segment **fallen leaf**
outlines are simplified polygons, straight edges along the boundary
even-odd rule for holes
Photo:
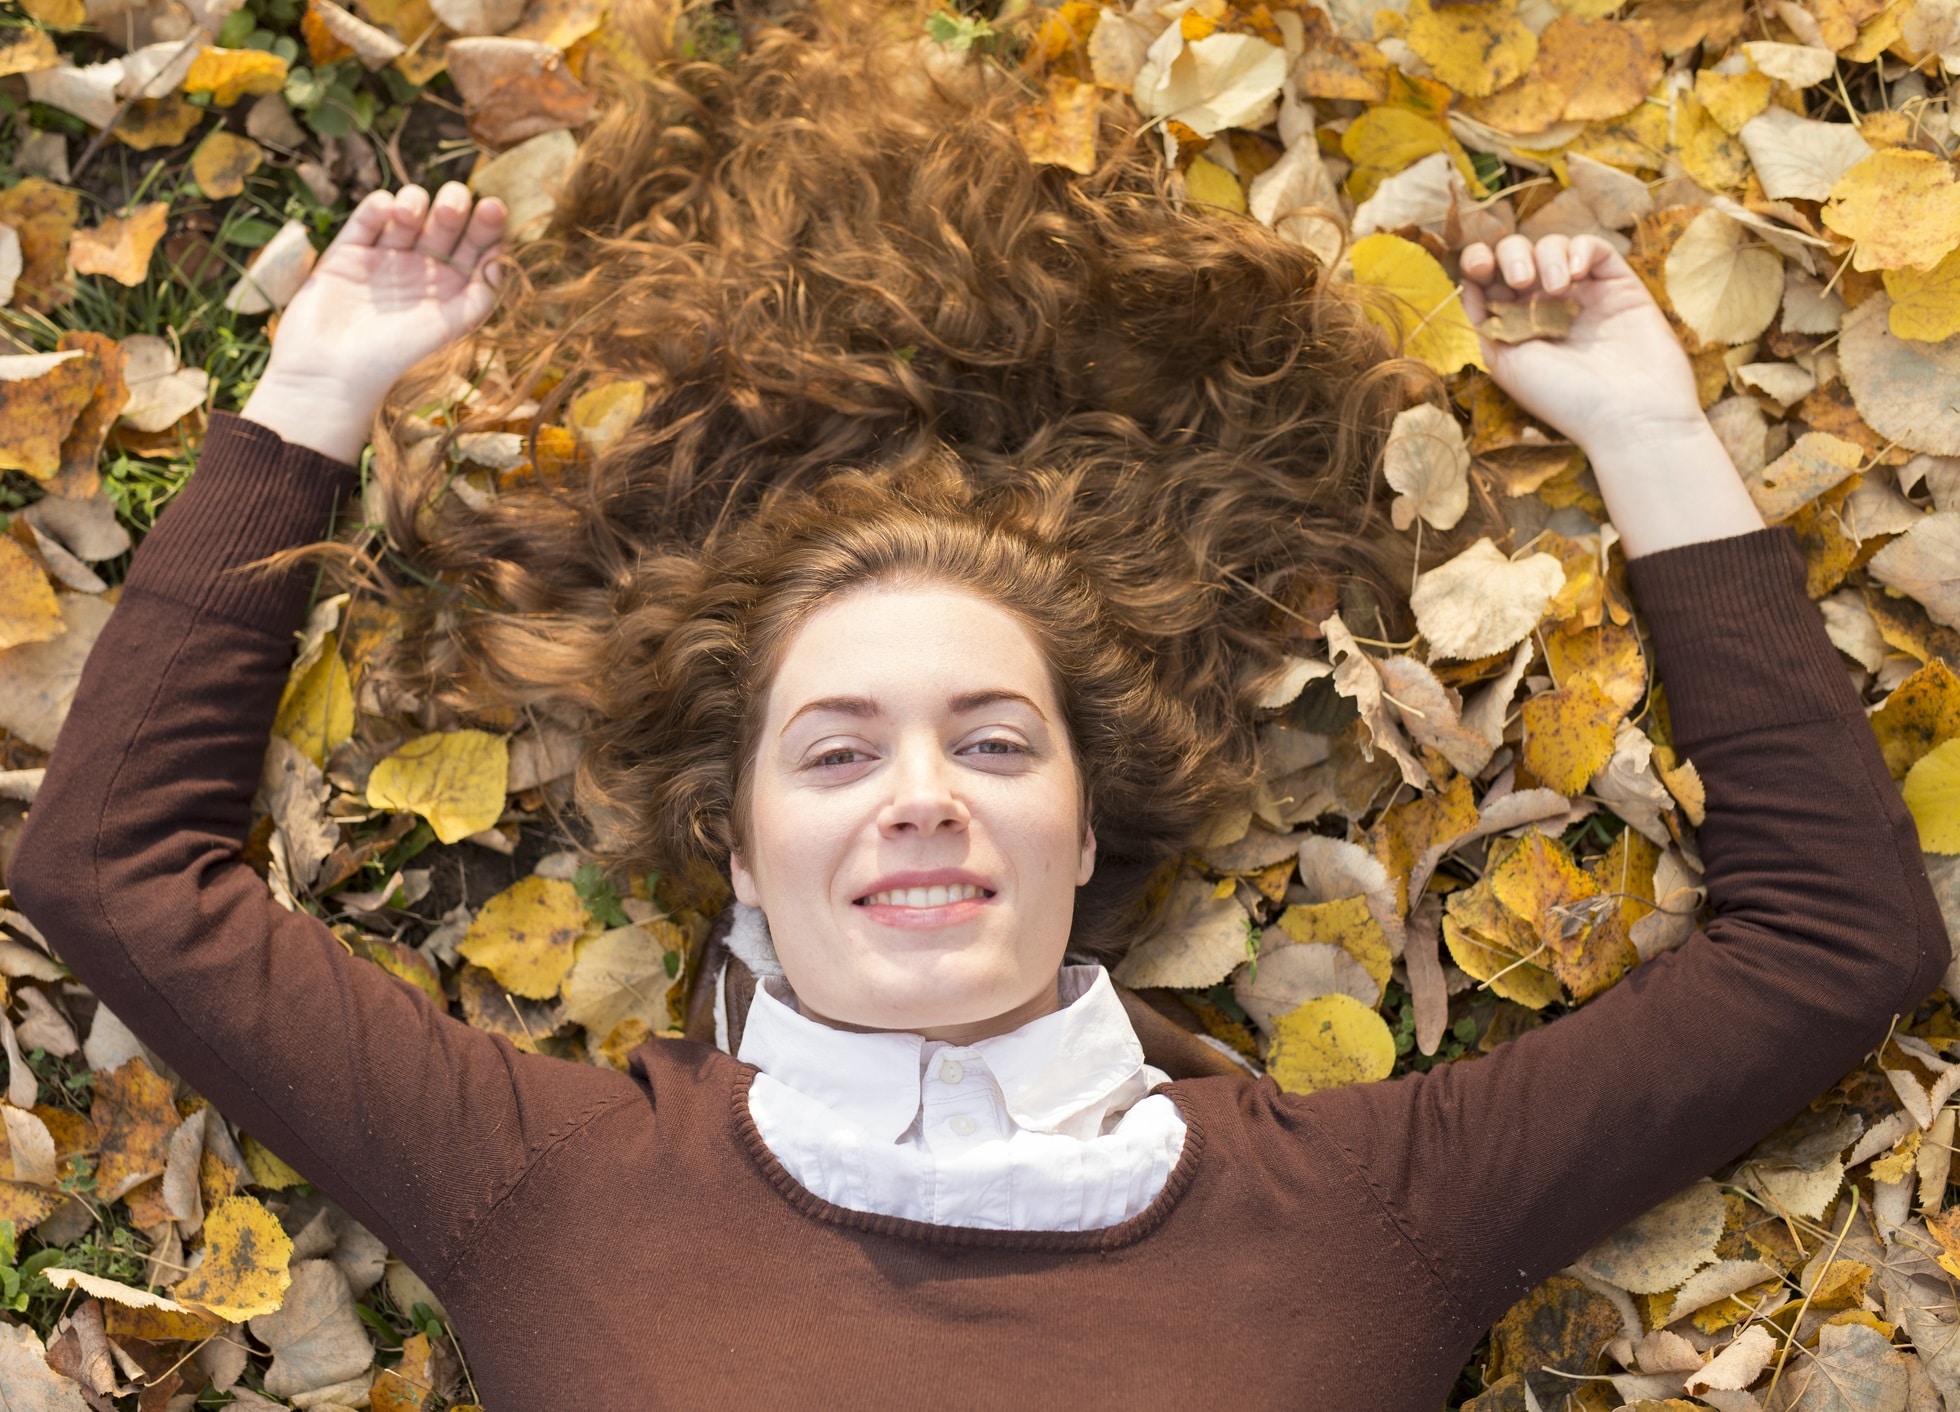
[[[130,288],[143,283],[147,275],[151,256],[166,227],[169,208],[166,202],[149,202],[137,208],[126,217],[111,217],[98,226],[75,230],[70,243],[70,259],[76,273],[105,275]]]
[[[294,1278],[288,1269],[294,1245],[275,1216],[255,1199],[243,1195],[227,1198],[208,1213],[203,1228],[203,1261],[173,1287],[173,1296],[180,1302],[239,1323],[280,1309]]]
[[[1266,1070],[1283,1091],[1301,1094],[1387,1078],[1395,1060],[1395,1041],[1382,1017],[1353,996],[1336,993],[1314,998],[1276,1020]]]
[[[243,193],[246,178],[262,165],[265,155],[256,142],[221,129],[214,129],[196,148],[191,157],[191,170],[200,190],[209,198],[227,198]]]
[[[96,1199],[113,1202],[140,1183],[163,1173],[167,1164],[169,1139],[180,1123],[169,1082],[154,1073],[140,1057],[127,1060],[113,1070],[96,1073],[90,1112],[100,1156],[96,1168]]]
[[[1904,534],[1884,545],[1869,563],[1873,578],[1916,600],[1933,620],[1949,627],[1960,628],[1960,511],[1948,510],[1927,514]]]
[[[1100,97],[1097,85],[1058,75],[1051,77],[1045,103],[1020,110],[1015,123],[1024,150],[1034,163],[1056,165],[1087,176],[1096,169],[1096,137],[1099,123]]]
[[[1181,25],[1172,24],[1151,44],[1132,86],[1132,99],[1144,117],[1180,123],[1207,139],[1225,128],[1259,126],[1265,119],[1278,95],[1287,70],[1286,51],[1254,35],[1217,31],[1187,43]]]
[[[1854,240],[1853,267],[1858,270],[1931,269],[1960,244],[1960,188],[1949,163],[1929,152],[1887,147],[1849,168],[1833,186],[1820,217],[1826,226]]]
[[[1112,971],[1112,978],[1133,990],[1164,986],[1202,989],[1221,982],[1249,955],[1250,921],[1229,890],[1219,897],[1213,885],[1192,876],[1180,876],[1172,890],[1157,931],[1130,949]]]
[[[1744,477],[1745,486],[1766,523],[1778,523],[1857,472],[1864,459],[1861,447],[1828,433],[1807,431],[1785,453],[1758,472]]]
[[[294,297],[318,258],[304,225],[296,220],[289,220],[255,255],[225,300],[225,307],[238,313],[255,314],[283,308]]]
[[[1960,249],[1955,249],[1928,273],[1914,270],[1886,270],[1883,275],[1885,289],[1892,302],[1888,323],[1891,333],[1901,338],[1938,344],[1960,333]]]
[[[1356,996],[1372,1004],[1390,979],[1392,960],[1391,946],[1369,897],[1355,895],[1314,903],[1288,905],[1276,923],[1278,930],[1296,945],[1334,945],[1353,958],[1373,983],[1372,993]]]
[[[40,1338],[25,1324],[0,1325],[0,1387],[4,1388],[9,1412],[92,1412],[91,1403],[84,1399],[80,1384],[55,1372],[48,1366],[46,1353]]]
[[[307,15],[345,52],[350,53],[369,71],[379,70],[400,58],[407,52],[407,45],[386,31],[366,22],[332,0],[308,0]]]
[[[405,743],[375,765],[366,788],[367,803],[373,808],[411,810],[425,818],[441,843],[454,843],[492,826],[504,810],[509,751],[503,737],[476,729],[431,733]]]
[[[574,960],[561,985],[565,1017],[602,1039],[630,1018],[640,1020],[651,1030],[665,1029],[670,1024],[668,998],[680,975],[678,966],[670,977],[666,963],[668,956],[685,954],[685,939],[670,922],[656,921],[645,924],[610,929],[576,942]]]
[[[1257,966],[1242,967],[1234,980],[1233,996],[1261,1030],[1273,1035],[1278,1018],[1293,1011],[1309,999],[1340,993],[1372,1008],[1383,989],[1351,954],[1337,946],[1314,943],[1281,946],[1260,956]]]
[[[1431,660],[1474,660],[1508,650],[1530,634],[1564,583],[1566,574],[1558,558],[1539,552],[1514,562],[1483,537],[1462,553],[1418,577],[1410,601],[1419,631],[1430,646]]]
[[[1864,1323],[1827,1324],[1818,1332],[1816,1352],[1801,1360],[1791,1360],[1767,1412],[1876,1412],[1890,1408],[1905,1409],[1912,1382],[1908,1355],[1894,1347],[1886,1335]]]
[[[1680,1284],[1697,1270],[1717,1259],[1715,1247],[1724,1233],[1726,1208],[1719,1184],[1703,1178],[1609,1235],[1574,1262],[1585,1272],[1635,1294],[1658,1293]]]
[[[66,631],[55,594],[40,566],[11,538],[0,535],[0,650],[26,643],[47,641]]]
[[[1492,94],[1525,74],[1538,54],[1539,38],[1511,6],[1499,0],[1469,0],[1465,3],[1433,3],[1429,0],[1410,0],[1406,13],[1408,20],[1407,43],[1429,66],[1439,80],[1469,98]]]
[[[448,70],[461,96],[473,136],[485,146],[500,150],[550,130],[580,127],[592,117],[594,97],[568,70],[563,54],[545,43],[505,36],[453,40],[446,49]]]
[[[230,107],[242,97],[279,92],[285,85],[288,75],[288,62],[267,50],[208,47],[201,50],[191,64],[181,87],[186,94],[208,93],[214,106],[222,108]]]
[[[1740,46],[1742,51],[1758,71],[1798,89],[1814,86],[1832,77],[1837,71],[1836,56],[1829,50],[1812,46],[1770,41],[1752,41]]]
[[[140,99],[134,102],[117,122],[113,132],[119,142],[135,150],[148,150],[175,147],[187,141],[191,133],[204,119],[208,110],[191,103],[178,93],[156,99]]]
[[[1667,295],[1677,313],[1703,342],[1738,344],[1760,336],[1775,316],[1784,290],[1782,257],[1773,249],[1752,243],[1748,228],[1722,211],[1708,210],[1695,217],[1669,251],[1664,267]]]
[[[1960,736],[1960,678],[1943,662],[1936,657],[1897,686],[1869,717],[1882,754],[1893,778],[1902,780],[1910,768],[1934,748]]]
[[[36,176],[27,176],[0,194],[0,223],[13,228],[20,243],[23,265],[15,283],[14,300],[19,307],[44,312],[66,302],[70,296],[64,280],[70,239],[80,214],[80,193]]]
[[[26,74],[53,67],[59,61],[59,54],[51,36],[44,30],[30,26],[8,30],[0,43],[0,77]]]
[[[1374,295],[1364,307],[1370,319],[1401,341],[1404,352],[1446,375],[1468,366],[1483,367],[1480,345],[1464,311],[1455,285],[1432,255],[1419,245],[1395,235],[1377,233],[1356,241],[1349,251],[1355,286]]]
[[[1864,300],[1845,316],[1839,350],[1843,374],[1860,415],[1879,436],[1913,451],[1945,456],[1960,456],[1960,407],[1950,393],[1960,376],[1960,334],[1934,345],[1900,338],[1889,330],[1890,297],[1880,292]]]
[[[1904,799],[1917,824],[1922,850],[1934,854],[1960,854],[1960,740],[1950,740],[1930,751],[1912,766],[1904,781],[1903,790]]]
[[[1493,993],[1534,1010],[1563,998],[1562,983],[1552,969],[1547,947],[1519,918],[1495,898],[1487,878],[1472,886],[1449,893],[1442,924],[1444,938],[1454,962],[1474,979],[1487,985]]]
[[[293,1261],[289,1272],[281,1266],[283,1300],[248,1317],[252,1335],[273,1351],[273,1362],[264,1379],[264,1390],[273,1397],[292,1398],[342,1384],[365,1375],[374,1362],[374,1351],[358,1313],[345,1273],[329,1258]],[[284,1249],[290,1255],[292,1247],[289,1239]]]
[[[48,479],[60,470],[62,444],[101,383],[101,365],[84,351],[77,349],[64,352],[0,356],[0,468],[19,469],[38,479]]]
[[[528,999],[547,1000],[556,995],[574,963],[577,942],[593,929],[591,917],[573,884],[533,875],[522,879],[489,899],[478,912],[458,950],[463,957],[490,972],[504,989]]]
[[[577,142],[569,131],[558,129],[529,138],[477,167],[469,177],[470,190],[480,198],[495,196],[507,205],[507,238],[514,244],[524,244],[541,236],[554,210],[556,197],[576,158]]]
[[[1469,455],[1459,423],[1448,411],[1424,402],[1397,414],[1383,454],[1384,478],[1399,494],[1391,509],[1395,528],[1408,529],[1418,515],[1435,530],[1453,529],[1468,508]]]
[[[353,735],[354,705],[351,679],[339,649],[337,635],[330,632],[324,635],[319,653],[312,664],[293,670],[276,711],[272,733],[291,743],[312,765],[323,766],[330,752]],[[375,805],[374,807],[411,807],[404,805]],[[477,829],[469,829],[456,837],[464,837]]]
[[[205,403],[209,390],[209,375],[202,369],[181,369],[175,349],[165,339],[152,335],[133,335],[121,342],[125,360],[124,377],[129,393],[120,414],[121,423],[141,432],[164,432]]]
[[[401,1359],[393,1368],[382,1370],[375,1379],[370,1394],[370,1412],[435,1412],[442,1402],[435,1389],[435,1362],[431,1345],[426,1335],[418,1333],[404,1340]]]
[[[1825,201],[1844,174],[1872,154],[1872,149],[1852,124],[1814,121],[1773,105],[1741,127],[1739,135],[1766,195],[1775,201],[1791,198]]]

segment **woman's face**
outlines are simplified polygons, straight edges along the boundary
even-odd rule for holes
[[[837,596],[812,615],[789,643],[770,689],[751,775],[747,837],[730,862],[737,897],[764,910],[781,964],[802,1008],[818,1019],[861,1028],[961,1032],[1021,1008],[1029,1017],[1053,1006],[1055,979],[1071,928],[1075,889],[1091,876],[1095,843],[1084,817],[1080,777],[1046,663],[1031,634],[1013,613],[967,592],[939,586],[869,586]]]

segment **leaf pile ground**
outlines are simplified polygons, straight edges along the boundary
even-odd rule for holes
[[[1409,352],[1446,376],[1453,405],[1405,412],[1384,457],[1393,526],[1412,538],[1457,527],[1477,491],[1502,505],[1509,531],[1423,569],[1408,593],[1418,636],[1390,643],[1326,610],[1263,709],[1264,778],[1163,884],[1171,925],[1117,973],[1298,1092],[1464,1061],[1601,994],[1696,927],[1701,781],[1675,747],[1619,549],[1585,459],[1493,387],[1459,297],[1455,257],[1473,239],[1592,231],[1624,251],[1674,322],[1715,426],[1767,518],[1795,532],[1815,598],[1920,831],[1951,924],[1960,925],[1960,130],[1960,7],[1950,0],[1136,0],[1129,5],[1011,3],[931,15],[926,41],[1017,75],[1028,96],[1017,130],[1032,160],[1091,173],[1109,114],[1160,141],[1175,194],[1223,220],[1257,221],[1332,263]],[[519,239],[537,235],[594,108],[586,74],[614,51],[605,0],[5,0],[0,29],[0,811],[15,829],[136,541],[185,480],[212,410],[238,408],[264,365],[269,327],[355,199],[378,184],[462,177],[510,202]],[[165,1077],[13,911],[0,911],[7,1078],[0,1248],[0,1383],[45,1407],[469,1406],[468,1361],[421,1282],[269,1150]],[[1522,1299],[1481,1345],[1450,1403],[1465,1408],[1960,1408],[1960,1209],[1949,1204],[1960,1016],[1942,989],[1875,1056],[1742,1159],[1637,1220]],[[413,736],[382,731],[363,667],[392,624],[370,604],[338,597],[315,607],[280,708],[248,854],[281,902],[323,917],[354,955],[523,1049],[622,1068],[632,1046],[678,1025],[690,959],[722,899],[679,895],[660,877],[605,878],[557,828],[579,744],[543,721],[452,720]],[[639,415],[645,388],[594,377],[556,423],[483,433],[462,449],[459,494],[567,473]],[[1557,336],[1572,313],[1552,301],[1502,312],[1491,338]],[[690,21],[703,58],[740,44],[732,23],[705,9]]]

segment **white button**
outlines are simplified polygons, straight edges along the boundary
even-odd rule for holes
[[[964,1075],[964,1067],[958,1060],[948,1059],[943,1061],[938,1071],[938,1077],[944,1083],[950,1085],[957,1085],[962,1082]]]
[[[948,1126],[956,1135],[964,1137],[972,1134],[975,1130],[975,1123],[972,1117],[965,1114],[960,1114],[949,1119]]]

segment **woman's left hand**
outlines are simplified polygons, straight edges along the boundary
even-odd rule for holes
[[[343,460],[354,460],[391,385],[417,362],[466,334],[487,316],[495,301],[496,265],[507,212],[495,197],[475,202],[464,184],[450,181],[431,199],[420,186],[371,193],[361,202],[281,315],[266,372],[243,413],[294,441]]]

